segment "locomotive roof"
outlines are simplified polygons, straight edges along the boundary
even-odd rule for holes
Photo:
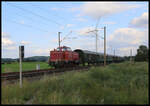
[[[64,46],[60,46],[60,48],[69,48],[71,47]],[[58,46],[57,48],[59,48]]]

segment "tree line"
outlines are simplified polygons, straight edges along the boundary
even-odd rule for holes
[[[47,62],[49,58],[49,56],[35,56],[31,57],[28,57],[23,59],[22,61],[25,62]],[[3,58],[1,59],[2,61],[1,62],[2,64],[7,63],[9,64],[13,62],[19,62],[19,58],[14,59],[10,58]]]
[[[132,56],[124,56],[124,59],[128,61],[130,60],[130,58],[132,58],[132,60],[137,61],[135,62],[149,61],[149,51],[148,47],[144,45],[140,45],[138,49],[137,50],[137,54],[134,56],[130,57]]]
[[[138,50],[137,48],[137,53],[135,57],[135,61],[149,61],[149,50],[145,45],[141,45],[140,45]]]

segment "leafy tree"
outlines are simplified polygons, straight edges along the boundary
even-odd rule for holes
[[[148,61],[148,55],[149,51],[147,47],[145,45],[141,45],[140,45],[138,50],[137,48],[137,55],[135,57],[135,61]]]

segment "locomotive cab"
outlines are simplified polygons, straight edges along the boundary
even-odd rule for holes
[[[59,66],[57,67],[65,66],[69,64],[76,64],[78,62],[79,58],[79,57],[78,53],[72,51],[70,47],[64,46],[60,47],[57,47],[59,48],[52,50],[54,51],[50,51],[50,60],[49,58],[50,62],[49,60],[49,65],[56,67]]]

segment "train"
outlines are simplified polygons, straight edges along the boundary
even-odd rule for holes
[[[96,52],[85,50],[79,49],[75,49],[73,52],[70,47],[64,46],[60,46],[62,47],[56,47],[58,48],[51,51],[50,52],[49,63],[48,61],[49,65],[50,65],[56,68],[71,66],[73,66],[82,64],[84,67],[87,63],[87,65],[96,64],[103,64],[104,62],[104,55],[105,54]],[[109,64],[113,62],[113,63],[117,63],[122,62],[125,60],[123,57],[119,56],[117,56],[106,54],[106,63]]]

